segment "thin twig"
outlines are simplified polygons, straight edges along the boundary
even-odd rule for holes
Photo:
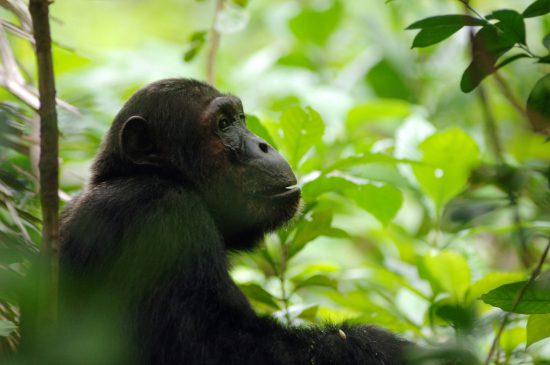
[[[527,114],[526,110],[523,105],[514,95],[510,89],[508,85],[501,75],[496,70],[493,75],[501,92],[522,117],[527,118]]]
[[[495,157],[499,164],[504,164],[504,159],[503,148],[499,136],[498,129],[494,115],[490,107],[489,99],[486,91],[483,85],[478,85],[478,93],[483,111],[485,121],[486,129],[493,151]]]
[[[521,300],[529,287],[535,280],[540,274],[543,266],[546,260],[548,253],[550,249],[550,238],[536,267],[532,272],[529,279],[526,283],[517,294],[513,302],[511,309],[505,315],[501,323],[498,331],[494,339],[490,350],[485,361],[485,365],[489,365],[495,351],[497,347],[499,340],[511,314],[515,311]]]
[[[288,261],[288,245],[286,242],[282,242],[281,265],[280,263],[279,277],[281,288],[281,300],[283,304],[285,314],[285,318],[287,322],[287,326],[291,324],[291,320],[289,312],[289,297],[286,292],[285,282],[285,278]]]
[[[208,53],[207,64],[207,79],[210,84],[214,85],[215,81],[216,55],[217,51],[219,47],[220,37],[220,33],[217,28],[217,24],[219,15],[223,9],[225,0],[217,0],[214,14],[210,32],[210,40]]]

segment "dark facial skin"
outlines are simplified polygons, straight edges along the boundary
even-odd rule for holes
[[[230,168],[224,171],[213,186],[208,187],[207,200],[227,243],[228,248],[248,248],[255,242],[244,242],[243,237],[260,237],[264,232],[277,228],[295,214],[300,198],[300,189],[294,185],[298,182],[287,161],[268,143],[248,130],[241,101],[237,97],[221,95],[215,98],[209,103],[203,115],[203,123],[209,126],[214,136],[215,148],[226,158]],[[243,214],[235,215],[235,206]]]

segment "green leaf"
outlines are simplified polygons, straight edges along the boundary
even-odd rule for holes
[[[318,286],[331,288],[336,289],[337,285],[337,281],[325,275],[317,274],[306,278],[295,277],[291,279],[295,286],[295,290],[306,287],[313,286]]]
[[[298,168],[303,157],[313,146],[321,142],[325,127],[321,117],[313,108],[307,107],[305,111],[299,107],[293,107],[285,111],[282,115],[280,121],[281,127],[284,135],[282,141],[283,147],[286,152],[292,167]]]
[[[428,279],[436,291],[441,290],[449,294],[459,303],[463,301],[466,292],[470,284],[471,276],[468,264],[464,257],[456,253],[448,251],[444,251],[438,254],[424,256],[423,260],[426,271],[428,275]]]
[[[550,13],[550,0],[538,0],[533,3],[527,7],[527,9],[523,12],[523,16],[526,18],[535,17],[543,15]]]
[[[517,12],[513,10],[504,9],[495,11],[486,18],[491,19],[500,20],[496,25],[503,33],[502,35],[507,38],[511,41],[515,43],[526,44],[526,34],[525,23],[522,15]]]
[[[547,74],[536,83],[528,98],[527,105],[527,111],[529,120],[532,127],[535,131],[548,135],[550,132],[550,74]]]
[[[403,202],[402,194],[400,190],[392,186],[385,184],[369,184],[371,183],[361,185],[354,189],[346,191],[345,194],[352,199],[353,199],[358,206],[374,216],[377,220],[385,226],[387,226],[395,216],[399,210]]]
[[[550,55],[546,55],[546,56],[540,57],[539,56],[538,63],[545,64],[550,64]]]
[[[415,38],[413,42],[412,48],[425,47],[438,43],[452,35],[465,26],[485,25],[486,21],[467,15],[445,15],[441,16],[437,16],[424,19],[411,24],[407,29],[422,29]]]
[[[17,326],[13,323],[11,321],[5,320],[0,320],[0,337],[6,337],[8,336],[17,329]]]
[[[527,321],[527,348],[536,342],[537,342],[546,338],[550,337],[550,314],[532,314]]]
[[[455,128],[447,131],[434,134],[426,139],[419,147],[423,154],[422,161],[425,165],[413,165],[412,168],[416,178],[421,188],[433,201],[436,209],[436,214],[440,213],[442,208],[448,201],[459,193],[464,189],[472,168],[477,162],[479,150],[475,141],[467,134],[463,131]]]
[[[534,314],[529,316],[526,329],[527,331],[527,338],[526,342],[527,346],[529,346],[539,341],[550,337],[550,314]]]
[[[413,41],[412,48],[421,48],[430,46],[438,43],[448,38],[462,28],[462,26],[442,26],[435,29],[433,28],[423,29],[417,34]]]
[[[263,139],[268,143],[274,148],[277,149],[277,147],[273,140],[273,139],[268,131],[256,116],[250,115],[246,115],[246,121],[247,127],[255,134]]]
[[[411,114],[413,110],[413,105],[410,103],[403,100],[395,99],[376,99],[355,106],[349,110],[346,121],[346,125],[353,130],[368,122],[390,119],[395,119],[402,120]]]
[[[401,67],[395,65],[395,61],[385,58],[383,58],[369,70],[365,78],[368,86],[379,98],[392,99],[413,100],[416,96],[412,81],[409,76],[404,71]]]
[[[550,33],[548,33],[543,39],[543,43],[546,48],[550,51]]]
[[[516,54],[518,55],[511,56],[507,58],[498,64],[496,65],[495,70],[497,70],[519,59],[526,58],[531,58],[531,56],[527,54]]]
[[[511,328],[507,328],[502,334],[500,338],[500,347],[504,350],[507,355],[509,355],[520,346],[524,344],[526,340],[526,331],[524,327],[513,327]]]
[[[481,19],[477,18],[467,15],[443,15],[441,16],[436,16],[423,19],[412,24],[406,28],[407,30],[414,29],[419,29],[436,28],[448,26],[457,26],[461,27],[466,26],[484,26],[487,22]]]
[[[477,32],[472,41],[473,56],[472,61],[462,76],[461,85],[461,90],[466,93],[472,91],[480,84],[483,79],[495,71],[495,64],[500,57],[514,46],[515,42],[507,37],[493,25],[487,25]]]
[[[276,310],[281,309],[277,303],[272,295],[260,286],[254,283],[250,284],[246,284],[240,285],[241,290],[246,294],[246,296],[252,300],[262,303]]]
[[[184,61],[189,62],[193,60],[203,47],[206,41],[206,37],[208,33],[205,31],[199,31],[193,33],[190,38],[189,48],[184,55]]]
[[[525,273],[507,273],[493,272],[486,275],[471,286],[467,292],[466,301],[469,302],[479,298],[481,295],[486,293],[502,285],[511,283],[519,281],[525,279]]]
[[[319,307],[318,305],[311,305],[313,306],[308,306],[300,312],[297,316],[299,318],[307,320],[314,323]]]
[[[311,8],[306,8],[296,16],[289,20],[289,25],[290,29],[295,36],[299,39],[312,42],[318,45],[323,45],[336,29],[342,17],[343,11],[341,3],[338,1],[334,1],[330,7],[324,10],[319,10]]]
[[[550,289],[547,284],[539,282],[533,282],[527,289],[521,300],[513,312],[523,314],[543,314],[550,313]],[[486,294],[482,295],[481,299],[486,303],[493,306],[498,307],[506,311],[511,311],[513,303],[519,291],[525,286],[526,281],[502,285]]]
[[[288,258],[290,259],[302,250],[308,243],[330,231],[333,213],[327,210],[318,210],[313,212],[310,216],[306,216],[299,224],[295,234],[288,248]]]
[[[330,192],[342,192],[347,189],[352,189],[356,187],[356,184],[349,180],[343,177],[335,176],[324,176],[307,183],[303,186],[302,193],[302,197],[306,200],[311,200],[315,199],[322,194]]]

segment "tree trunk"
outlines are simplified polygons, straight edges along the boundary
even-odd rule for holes
[[[42,231],[41,264],[40,306],[38,316],[38,325],[55,322],[57,307],[59,232],[59,218],[58,177],[59,173],[58,158],[58,127],[56,107],[56,95],[52,53],[49,17],[49,0],[30,0],[29,7],[33,25],[36,49],[38,76],[38,84],[40,104],[39,110],[40,122],[40,160],[39,164],[40,180],[40,195],[42,211],[43,226]]]

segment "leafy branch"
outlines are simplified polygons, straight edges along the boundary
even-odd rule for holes
[[[512,305],[509,311],[506,311],[506,313],[500,324],[499,328],[491,346],[490,350],[485,361],[485,365],[489,365],[492,358],[495,352],[501,336],[512,313],[514,313],[518,307],[522,299],[529,288],[535,281],[540,274],[547,257],[550,250],[550,238],[542,254],[536,267],[532,272],[528,281],[521,287],[512,303]]]

